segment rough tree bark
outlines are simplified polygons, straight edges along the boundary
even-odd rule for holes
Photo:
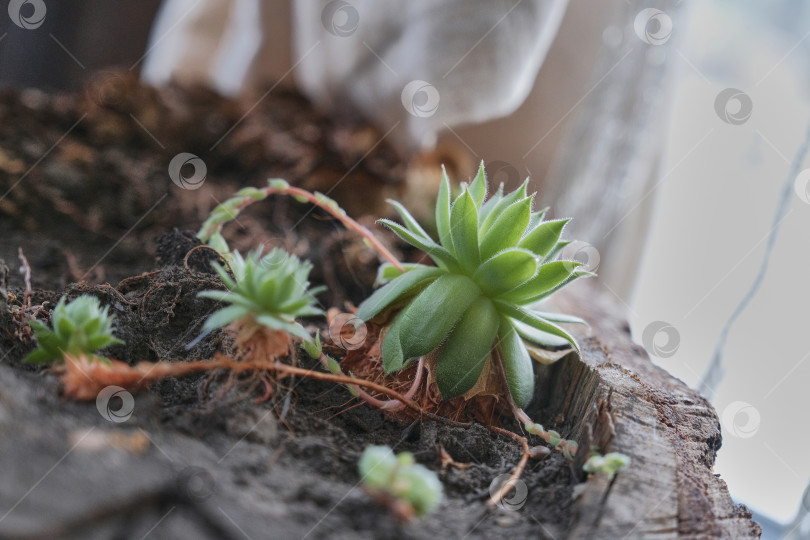
[[[697,392],[652,363],[644,349],[630,339],[630,327],[613,300],[594,288],[588,294],[564,295],[558,302],[561,308],[584,317],[591,325],[591,338],[585,341],[581,361],[571,357],[548,370],[547,382],[550,402],[564,417],[579,419],[573,435],[583,447],[594,444],[607,451],[619,451],[631,457],[633,465],[618,475],[612,485],[604,479],[589,483],[577,503],[577,518],[568,538],[759,538],[761,531],[746,507],[732,503],[725,482],[711,472],[722,439],[718,417],[712,405]]]

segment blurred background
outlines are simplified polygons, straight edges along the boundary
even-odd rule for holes
[[[366,116],[412,164],[433,144],[456,157],[468,176],[477,161],[484,158],[496,179],[515,184],[528,175],[557,215],[574,215],[570,235],[588,241],[575,255],[600,273],[600,285],[626,307],[635,338],[649,350],[653,361],[711,398],[721,420],[724,438],[716,466],[735,500],[750,506],[763,528],[763,538],[810,538],[807,445],[804,392],[810,379],[810,341],[806,330],[810,292],[806,277],[810,207],[808,179],[810,161],[794,164],[810,120],[808,92],[810,49],[810,5],[800,0],[725,0],[640,2],[538,1],[525,15],[549,22],[529,43],[520,24],[505,23],[499,31],[474,33],[469,44],[451,35],[439,43],[401,29],[400,41],[392,45],[384,32],[366,33],[371,11],[363,2],[283,2],[180,0],[103,1],[12,0],[0,30],[0,84],[75,91],[96,71],[120,66],[157,85],[173,79],[207,84],[225,94],[256,102],[277,86],[298,85],[329,114]],[[739,307],[769,255],[769,263],[759,288],[740,312]],[[426,83],[413,93],[410,111],[400,89],[409,81]],[[308,9],[317,14],[311,28],[291,22]],[[456,40],[471,52],[463,56],[441,53]],[[507,1],[493,19],[527,6]],[[722,353],[722,369],[706,374],[718,350]],[[439,18],[429,23],[451,30],[454,24]],[[367,95],[368,84],[391,91]],[[408,56],[397,53],[400,44],[408,45]],[[401,20],[419,17],[410,11]]]
[[[804,430],[805,393],[810,379],[810,342],[807,331],[810,290],[806,283],[810,216],[805,180],[790,177],[791,165],[806,134],[810,112],[808,91],[810,50],[810,6],[806,2],[787,0],[766,3],[717,0],[691,3],[686,10],[676,57],[670,126],[650,232],[636,290],[628,308],[637,340],[651,323],[664,320],[678,331],[676,350],[651,355],[655,362],[694,387],[700,387],[722,330],[760,270],[771,230],[778,232],[762,287],[729,331],[724,353],[724,374],[712,397],[721,420],[724,440],[715,469],[727,481],[732,497],[753,509],[763,529],[763,538],[809,538],[807,521],[794,518],[807,512],[810,501],[803,495],[810,473],[806,450],[810,437]],[[736,125],[719,120],[715,110],[716,96],[726,88],[737,88],[750,97],[750,117]],[[791,191],[786,211],[774,220],[781,193],[786,184]],[[806,158],[798,170],[810,167]]]

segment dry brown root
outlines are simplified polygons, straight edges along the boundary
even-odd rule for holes
[[[485,425],[498,425],[500,417],[509,417],[511,411],[507,402],[498,395],[499,391],[484,392],[469,400],[463,396],[449,400],[442,399],[432,375],[436,359],[430,355],[424,357],[398,372],[384,376],[381,360],[381,345],[384,338],[383,326],[374,322],[366,322],[366,336],[363,342],[346,350],[340,345],[340,341],[351,343],[352,336],[333,337],[335,347],[329,351],[343,355],[339,363],[340,373],[329,366],[325,357],[321,356],[321,362],[328,371],[341,374],[350,373],[358,379],[374,382],[383,387],[394,389],[419,405],[418,410],[389,399],[375,392],[362,392],[357,389],[352,389],[357,395],[371,406],[382,409],[402,422],[410,422],[425,416],[425,412],[461,423],[479,422]],[[331,323],[340,312],[331,309],[326,318]]]
[[[77,357],[67,355],[63,366],[59,367],[65,398],[83,401],[95,400],[99,392],[107,386],[116,385],[131,391],[137,391],[153,383],[166,378],[184,376],[192,373],[223,369],[235,374],[251,371],[260,372],[273,372],[283,375],[297,375],[314,379],[339,383],[355,387],[363,387],[383,394],[402,403],[422,416],[461,427],[470,427],[470,423],[457,422],[434,414],[424,410],[417,404],[398,392],[374,382],[341,375],[336,375],[293,366],[265,358],[257,360],[246,359],[236,360],[220,355],[208,361],[172,362],[140,362],[133,366],[120,361],[111,359],[107,361],[82,355]]]
[[[237,350],[241,352],[240,356],[252,359],[273,359],[285,356],[290,353],[290,335],[284,331],[270,329],[258,323],[251,317],[238,319],[227,326],[226,330],[234,334]]]
[[[110,359],[106,361],[84,355],[76,356],[66,355],[64,365],[56,367],[55,371],[60,372],[64,389],[63,394],[65,398],[81,401],[94,401],[101,390],[108,386],[115,385],[134,392],[140,390],[157,381],[170,377],[178,377],[192,373],[224,368],[239,372],[258,368],[255,364],[238,362],[223,356],[219,356],[213,360],[207,361],[175,362],[140,362],[133,366],[121,361]]]
[[[408,501],[401,500],[386,493],[369,489],[364,489],[378,504],[389,511],[391,516],[397,523],[404,524],[409,523],[416,515],[414,508]]]
[[[80,401],[93,400],[103,388],[113,385],[135,392],[157,381],[170,377],[179,377],[193,373],[223,369],[233,376],[249,371],[261,372],[271,370],[274,358],[289,354],[290,338],[285,332],[267,329],[251,321],[233,323],[229,328],[235,332],[237,345],[244,353],[239,361],[222,355],[217,355],[213,360],[182,362],[140,362],[133,366],[115,359],[103,360],[85,355],[76,356],[66,355],[64,365],[57,368],[62,374],[61,378],[64,388],[63,397]]]

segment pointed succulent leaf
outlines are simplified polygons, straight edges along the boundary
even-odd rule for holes
[[[389,204],[393,205],[403,220],[407,228],[414,234],[429,240],[432,240],[430,236],[421,226],[408,210],[399,202],[391,199],[386,199]]]
[[[403,319],[401,314],[395,318],[393,323],[389,328],[383,339],[382,350],[382,357],[384,373],[387,374],[398,371],[404,367],[405,363],[405,359],[400,338],[400,329],[403,323]]]
[[[517,287],[532,278],[537,270],[536,257],[528,251],[517,248],[502,251],[480,265],[473,275],[473,279],[479,286],[484,293],[493,298]]]
[[[549,348],[553,349],[566,348],[570,347],[570,343],[565,338],[542,331],[520,322],[516,320],[512,320],[513,325],[518,333],[527,343]]]
[[[64,316],[54,321],[56,333],[65,340],[68,336],[72,336],[76,330],[76,326],[73,321],[72,322],[69,317]]]
[[[337,375],[341,375],[342,371],[337,360],[329,356],[326,356],[326,361],[327,359],[326,366],[328,371],[333,374]]]
[[[378,269],[375,281],[375,286],[380,286],[389,282],[402,275],[402,274],[415,269],[428,267],[426,265],[415,263],[401,263],[404,270],[404,272],[392,264],[387,262],[380,265]]]
[[[561,252],[567,245],[571,244],[571,241],[565,241],[559,240],[555,245],[544,258],[542,262],[549,262],[554,261]]]
[[[279,279],[271,297],[265,298],[262,296],[261,291],[265,284],[258,274],[252,281],[253,285],[252,289],[258,293],[258,297],[262,305],[270,310],[275,308],[280,310],[281,305],[290,300],[291,295],[295,293],[296,285],[299,281],[299,279],[294,272],[290,272]]]
[[[458,265],[449,251],[443,247],[436,244],[433,240],[415,235],[410,231],[395,222],[382,218],[379,222],[393,231],[396,235],[409,244],[420,249],[426,253],[439,265],[452,271],[458,271]]]
[[[398,337],[402,347],[403,362],[428,353],[435,349],[447,336],[466,310],[481,294],[477,286],[466,276],[446,274],[437,278],[413,299],[397,316],[394,326],[398,325]],[[385,359],[385,350],[383,350],[384,364],[388,364]],[[389,340],[393,336],[386,336],[385,341]]]
[[[50,362],[58,358],[58,356],[56,356],[47,351],[42,348],[36,348],[27,355],[23,360],[25,363],[38,364]]]
[[[501,316],[498,334],[499,351],[503,363],[506,381],[512,398],[515,404],[520,408],[526,407],[532,398],[534,391],[534,374],[531,359],[524,343],[511,321],[506,317]]]
[[[478,238],[478,217],[476,204],[470,192],[466,188],[457,199],[452,207],[450,219],[453,248],[461,268],[467,271],[473,270],[480,262]]]
[[[325,314],[323,310],[319,308],[312,306],[306,306],[308,307],[301,308],[297,310],[297,316],[300,317],[323,316]]]
[[[522,308],[511,303],[498,300],[494,301],[501,314],[515,319],[534,328],[562,338],[566,340],[579,352],[579,347],[574,338],[567,332],[555,324],[535,315],[530,311]]]
[[[262,314],[255,317],[256,322],[268,328],[276,330],[280,330],[306,341],[311,341],[312,337],[303,327],[302,325],[296,322],[291,322],[270,314]]]
[[[532,201],[532,197],[527,197],[516,202],[506,208],[495,218],[491,225],[481,238],[481,258],[485,260],[501,250],[517,246],[527,227],[530,217]],[[524,247],[521,242],[520,247]]]
[[[320,335],[316,332],[314,341],[305,341],[302,343],[302,347],[311,358],[318,359],[322,353],[322,344],[320,339]],[[333,371],[330,363],[338,364],[334,359],[327,355],[326,357],[330,372],[334,374],[341,373],[339,368],[335,371]]]
[[[227,288],[232,290],[237,287],[236,283],[227,271],[217,262],[214,260],[211,264],[216,272]]]
[[[360,305],[355,315],[361,320],[366,321],[374,317],[393,304],[439,277],[445,273],[441,268],[423,266],[414,269],[401,275],[376,291]]]
[[[526,198],[527,194],[528,179],[527,178],[519,188],[505,196],[493,206],[491,211],[488,214],[486,220],[481,220],[479,228],[481,236],[486,233],[503,210],[519,200]]]
[[[443,399],[449,399],[464,394],[472,388],[478,380],[493,348],[499,324],[499,315],[491,300],[482,296],[473,302],[465,312],[442,348],[436,367],[436,381]]]
[[[310,307],[313,300],[307,296],[299,295],[292,298],[286,303],[279,305],[279,310],[286,313],[295,312],[299,314],[299,316],[312,315],[318,315],[323,313],[323,311],[319,309]],[[303,313],[305,310],[307,313]]]
[[[197,296],[201,298],[207,298],[222,302],[230,302],[237,303],[239,299],[245,299],[237,294],[229,291],[215,290],[206,290],[198,293]],[[254,302],[246,300],[245,305],[254,305]]]
[[[541,257],[545,257],[549,253],[559,240],[562,233],[563,229],[570,219],[561,219],[557,220],[547,221],[542,223],[526,234],[520,242],[518,246],[529,250]]]
[[[524,301],[519,302],[520,305],[534,304],[547,298],[559,290],[576,280],[583,277],[594,277],[596,274],[580,268],[576,269],[564,280],[550,289],[534,296],[529,297]]]
[[[534,298],[548,291],[568,279],[574,270],[580,263],[565,261],[555,261],[541,265],[537,270],[537,272],[530,280],[502,295],[502,299],[522,305],[528,303]]]
[[[284,287],[288,285],[277,280],[266,280],[264,281],[259,281],[256,285],[257,291],[255,291],[256,296],[259,300],[259,303],[263,305],[267,304],[271,305],[276,304],[281,304],[281,298],[277,298],[277,293],[285,290]]]
[[[61,358],[64,353],[64,348],[68,345],[45,325],[39,321],[32,321],[28,324],[34,329],[35,338],[38,347],[27,356],[23,361],[28,362],[41,363]]]
[[[549,209],[549,207],[546,207],[540,210],[532,212],[529,223],[526,229],[530,231],[538,226],[542,222],[543,218]]]
[[[557,323],[582,324],[587,325],[586,321],[579,317],[571,315],[559,313],[545,312],[534,310],[532,310],[532,313],[546,320]]]
[[[483,159],[480,164],[478,172],[473,182],[470,184],[468,189],[477,207],[480,208],[482,205],[487,193],[487,182]]]
[[[236,305],[232,305],[219,310],[212,314],[205,322],[202,328],[203,332],[226,326],[235,320],[250,314],[250,310],[244,306]]]
[[[483,204],[479,213],[479,223],[484,223],[489,215],[493,209],[497,204],[503,197],[504,186],[501,182],[496,192]]]
[[[103,321],[102,317],[108,318],[108,309],[106,308],[101,311],[101,317],[90,318],[82,324],[83,332],[88,335],[92,335],[97,333],[102,329],[102,325]]]
[[[436,225],[440,244],[444,247],[452,252],[453,248],[450,233],[450,214],[451,210],[450,191],[450,183],[444,166],[442,166],[442,178],[440,184],[435,213]]]
[[[110,335],[97,334],[89,336],[86,341],[87,349],[95,351],[111,346],[124,343],[123,341]]]

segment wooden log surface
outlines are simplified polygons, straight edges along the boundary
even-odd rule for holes
[[[572,356],[547,369],[546,381],[550,401],[563,417],[579,419],[572,436],[585,448],[594,443],[605,451],[621,452],[631,457],[632,465],[618,475],[612,484],[603,478],[589,481],[577,502],[575,523],[568,538],[759,538],[761,530],[745,507],[732,502],[725,482],[711,471],[722,440],[718,416],[712,405],[695,391],[651,362],[645,350],[631,340],[629,326],[614,300],[593,286],[586,293],[564,294],[555,303],[562,309],[579,315],[590,323],[589,337],[583,340],[581,361]]]

